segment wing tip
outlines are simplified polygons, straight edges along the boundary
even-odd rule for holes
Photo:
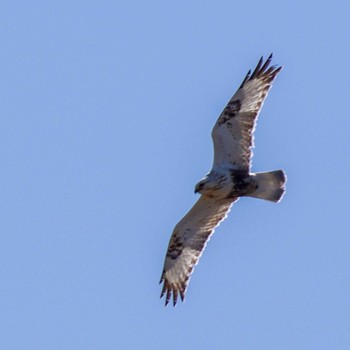
[[[270,53],[265,62],[263,56],[261,56],[259,60],[257,65],[253,71],[253,73],[249,70],[240,87],[241,89],[248,81],[252,81],[253,79],[260,78],[266,79],[269,83],[273,81],[277,74],[282,70],[282,66],[272,65],[270,65],[273,57],[273,53]]]
[[[251,71],[250,68],[246,75],[244,79],[239,88],[242,88],[245,84],[250,78],[251,74]]]
[[[178,285],[174,283],[170,283],[166,278],[163,272],[162,277],[160,283],[164,282],[163,287],[160,296],[161,299],[165,294],[165,308],[170,302],[172,298],[172,303],[174,308],[175,307],[177,303],[179,295],[182,302],[184,302],[185,298],[186,288],[187,290],[187,284],[186,282],[181,284],[182,285]]]

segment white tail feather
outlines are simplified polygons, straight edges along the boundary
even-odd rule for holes
[[[286,177],[285,173],[281,170],[277,170],[275,171],[259,173],[252,175],[256,183],[256,190],[248,195],[250,197],[258,198],[275,202],[279,202],[283,196],[285,189]]]

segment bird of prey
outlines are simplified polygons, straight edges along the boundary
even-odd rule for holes
[[[251,173],[251,163],[253,143],[253,134],[257,118],[267,95],[277,74],[281,71],[282,67],[270,66],[272,58],[272,53],[264,63],[262,56],[253,72],[249,70],[238,90],[230,100],[219,117],[212,131],[212,136],[214,147],[214,160],[212,169],[195,187],[195,193],[201,193],[200,198],[175,227],[170,240],[160,281],[163,285],[161,297],[165,296],[165,305],[167,305],[172,297],[174,307],[177,303],[178,295],[183,301],[191,274],[215,228],[225,219],[233,203],[243,196],[258,198],[279,203],[285,191],[286,176],[282,170],[257,173]]]

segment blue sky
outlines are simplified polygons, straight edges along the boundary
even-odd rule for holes
[[[348,109],[350,76],[349,7],[344,1],[309,3],[303,1],[263,2],[254,0],[249,2],[217,1],[142,2],[90,1],[2,1],[0,15],[1,68],[0,141],[0,233],[0,349],[197,349],[348,349],[350,345],[350,296],[349,171],[350,125]],[[195,202],[194,186],[212,165],[211,130],[218,116],[250,68],[270,52],[274,53],[273,63],[284,65],[263,108],[256,131],[253,170],[262,171],[283,168],[288,175],[287,194],[279,205],[244,198],[234,205],[229,217],[216,231],[192,277],[185,302],[165,309],[158,283],[167,246],[173,227]]]

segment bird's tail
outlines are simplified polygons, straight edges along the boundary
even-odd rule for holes
[[[261,173],[257,173],[252,175],[255,186],[255,190],[247,196],[251,197],[263,199],[275,202],[279,202],[283,196],[285,189],[286,177],[285,173],[281,170],[274,171]]]

